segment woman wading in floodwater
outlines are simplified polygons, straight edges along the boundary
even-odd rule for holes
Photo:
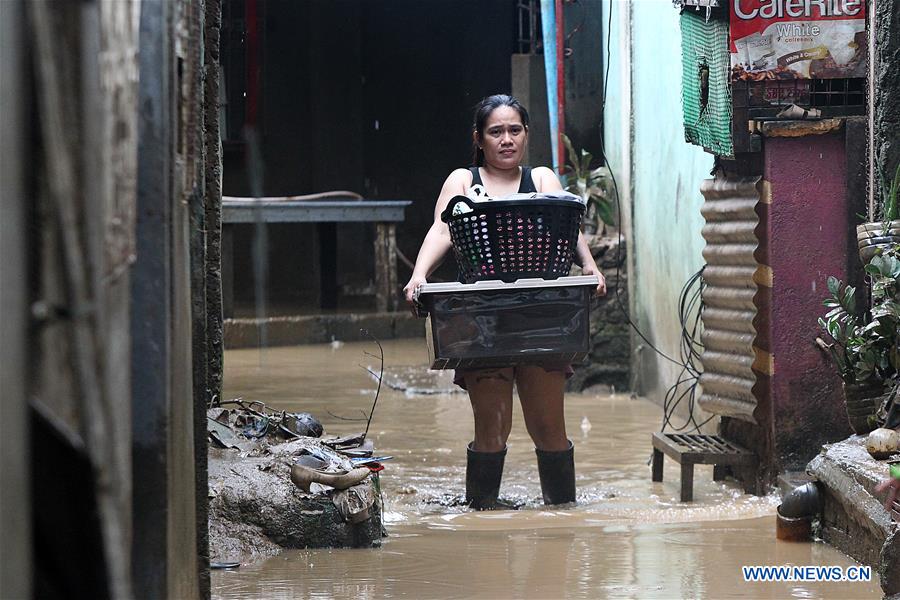
[[[566,378],[573,373],[570,365],[549,364],[483,369],[457,369],[454,381],[468,391],[474,414],[474,439],[467,448],[466,502],[475,509],[512,508],[497,500],[512,421],[512,394],[514,383],[518,391],[527,430],[535,445],[543,498],[546,505],[575,502],[574,448],[566,433],[564,419],[564,391]],[[521,167],[528,136],[528,113],[513,96],[493,95],[482,100],[476,108],[473,126],[474,168],[454,170],[445,181],[435,206],[434,221],[421,246],[411,278],[404,289],[407,301],[412,304],[415,291],[439,265],[452,246],[448,225],[439,217],[454,196],[467,194],[472,186],[481,185],[490,198],[499,198],[515,193],[562,191],[560,181],[548,167]],[[597,275],[600,281],[596,294],[603,295],[606,291],[604,277],[595,264],[584,238],[579,234],[575,257],[585,275]]]

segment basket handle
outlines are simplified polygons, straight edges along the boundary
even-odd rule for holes
[[[447,206],[440,216],[443,222],[448,223],[453,216],[452,213],[454,207],[460,202],[465,203],[470,209],[474,211],[475,206],[473,201],[466,196],[460,195],[456,195],[450,199]]]

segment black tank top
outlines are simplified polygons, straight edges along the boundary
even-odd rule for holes
[[[537,191],[531,176],[532,167],[521,167],[521,176],[519,188],[517,193],[536,193]],[[480,173],[479,167],[470,167],[469,169],[473,176],[472,185],[480,185],[484,186]]]

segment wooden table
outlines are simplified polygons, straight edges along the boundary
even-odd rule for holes
[[[380,312],[397,311],[399,299],[396,262],[396,223],[404,221],[404,210],[412,201],[382,200],[292,200],[273,198],[252,199],[225,196],[223,200],[222,218],[223,224],[223,294],[226,314],[231,314],[233,300],[230,251],[232,240],[232,232],[229,226],[234,224],[271,223],[312,223],[323,224],[325,243],[336,246],[336,224],[342,222],[374,222],[376,232],[374,245],[376,310]],[[323,294],[323,308],[333,308],[330,304],[336,304],[337,287],[336,282],[336,247],[322,251]]]

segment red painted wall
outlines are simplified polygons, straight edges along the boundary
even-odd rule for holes
[[[792,138],[767,137],[764,141],[764,177],[771,189],[771,204],[767,206],[768,259],[773,273],[769,334],[775,369],[769,381],[776,457],[782,470],[801,469],[823,444],[845,438],[850,432],[845,412],[840,383],[832,364],[814,342],[819,333],[817,318],[825,313],[822,302],[827,292],[826,279],[831,274],[845,281],[856,274],[848,256],[854,226],[851,207],[856,202],[847,192],[847,161],[865,160],[863,156],[846,156],[843,130],[833,133]]]

